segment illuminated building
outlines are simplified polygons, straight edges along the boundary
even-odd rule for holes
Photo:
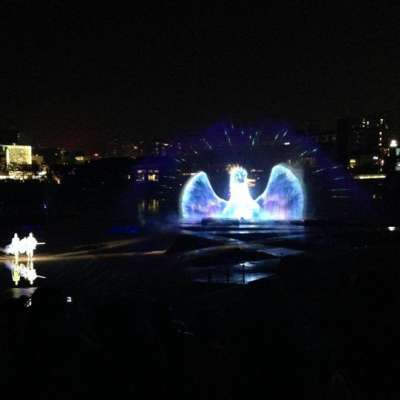
[[[137,193],[154,198],[170,200],[180,191],[180,182],[178,182],[179,174],[179,164],[176,159],[166,156],[148,156],[140,159],[136,161],[134,167],[131,172],[131,179]]]
[[[32,147],[28,145],[17,145],[13,144],[11,145],[2,145],[2,150],[5,154],[6,165],[8,169],[9,168],[20,166],[32,165]]]
[[[89,157],[81,152],[78,152],[74,155],[73,159],[75,163],[79,164],[83,164],[89,161]]]
[[[47,177],[47,167],[43,162],[43,158],[37,154],[32,154],[32,147],[28,145],[20,145],[13,144],[9,145],[0,145],[0,180],[16,180],[20,181],[31,180],[45,180]]]
[[[382,173],[385,169],[385,162],[389,156],[389,148],[398,142],[392,136],[386,115],[375,115],[373,116],[367,116],[356,118],[343,118],[338,121],[337,132],[337,139],[343,164],[348,166],[348,168],[360,173]]]
[[[32,150],[31,146],[27,146],[11,144],[12,145],[0,145],[0,161],[1,167],[0,180],[6,180],[10,179],[15,180],[22,180],[31,179],[33,175],[31,168],[32,164]]]

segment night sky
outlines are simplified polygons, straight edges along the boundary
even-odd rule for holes
[[[167,2],[163,5],[119,7],[117,2],[107,2],[103,9],[99,2],[47,2],[3,1],[1,16],[1,82],[0,100],[2,120],[11,121],[19,129],[33,138],[34,143],[100,151],[106,142],[115,137],[137,140],[150,137],[171,138],[222,120],[231,120],[245,123],[266,118],[275,118],[301,125],[308,121],[320,121],[323,128],[334,128],[336,118],[346,115],[386,111],[397,114],[400,88],[399,29],[400,7],[383,7],[377,2],[365,3],[359,7],[352,5],[334,8],[321,3],[317,9],[296,1],[269,5],[266,1],[263,8],[233,8],[233,4],[185,7]]]

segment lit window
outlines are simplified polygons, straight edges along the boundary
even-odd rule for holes
[[[350,159],[349,162],[349,166],[351,169],[355,168],[355,167],[357,164],[357,160],[355,159]]]
[[[155,199],[150,199],[148,203],[148,211],[151,213],[157,213],[157,212],[159,209],[159,200]]]
[[[145,178],[146,170],[139,169],[141,170],[137,170],[136,179],[137,182],[141,182],[145,181]]]
[[[148,181],[150,181],[155,182],[159,180],[159,171],[157,170],[149,170],[148,173],[147,177]]]

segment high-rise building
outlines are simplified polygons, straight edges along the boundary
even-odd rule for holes
[[[395,138],[388,123],[387,118],[383,113],[371,116],[366,116],[354,118],[343,118],[338,120],[337,129],[337,143],[341,157],[341,161],[351,170],[355,172],[378,173],[384,172],[386,168],[385,164],[390,156],[390,146],[393,145]]]

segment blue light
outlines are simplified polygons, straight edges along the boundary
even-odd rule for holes
[[[304,192],[300,181],[292,171],[286,166],[280,164],[273,167],[266,189],[259,197],[254,200],[249,191],[247,172],[243,167],[233,167],[230,171],[230,196],[228,202],[216,195],[205,172],[200,172],[189,179],[182,191],[180,202],[181,215],[184,220],[199,221],[204,218],[213,218],[242,219],[250,221],[287,220],[296,220],[303,219],[304,205]]]

